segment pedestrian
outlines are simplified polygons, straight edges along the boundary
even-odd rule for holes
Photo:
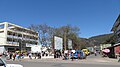
[[[34,53],[34,56],[36,60],[36,58],[38,53]]]
[[[8,61],[10,58],[10,53],[8,51],[6,58]]]
[[[60,52],[58,52],[58,58],[60,58]]]
[[[24,57],[24,53],[21,53],[21,59],[25,58]]]
[[[20,61],[21,57],[21,53],[18,54],[18,58]]]
[[[56,53],[56,52],[55,50],[54,57],[55,58],[57,58]]]
[[[39,51],[38,55],[38,59],[41,59],[41,53]]]
[[[12,55],[13,55],[10,51],[10,59],[12,59]]]
[[[17,54],[13,53],[13,61],[15,61],[16,55]]]
[[[78,51],[78,59],[80,59],[80,53]]]
[[[96,49],[94,53],[95,55],[96,56],[97,56],[97,52]]]
[[[7,56],[8,51],[5,51],[4,54],[6,58]]]
[[[58,58],[58,52],[56,52],[56,58]]]
[[[72,57],[71,58],[73,62],[74,59],[74,53],[72,51],[71,55],[72,53]]]
[[[16,59],[20,60],[19,59],[19,55],[20,54],[16,53]]]
[[[31,60],[32,58],[32,54],[30,52],[29,55],[28,55]]]

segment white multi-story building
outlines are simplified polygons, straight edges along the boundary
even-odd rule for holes
[[[9,51],[22,50],[28,50],[31,48],[28,48],[32,45],[37,45],[38,43],[38,33],[32,30],[19,26],[11,23],[5,22],[1,23],[0,24],[0,46],[6,47],[4,48]]]

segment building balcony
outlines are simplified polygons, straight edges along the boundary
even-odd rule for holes
[[[32,44],[26,43],[26,47],[31,47],[33,45],[38,45],[36,44]]]
[[[10,44],[15,46],[19,46],[19,43],[17,42],[7,41],[7,44]]]
[[[33,41],[37,42],[38,40],[26,38],[15,36],[9,35],[6,37],[13,39],[19,39],[27,41]]]
[[[8,29],[8,31],[15,32],[17,33],[26,35],[31,36],[38,37],[38,35],[33,34],[25,32],[12,30],[10,29]]]

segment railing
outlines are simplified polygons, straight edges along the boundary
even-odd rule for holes
[[[30,44],[26,43],[26,47],[31,47],[33,45],[37,45],[35,44]]]
[[[13,39],[14,38],[15,39],[19,39],[29,41],[36,41],[37,43],[37,40],[25,38],[14,36],[10,35],[6,36]]]
[[[17,46],[19,46],[19,43],[17,42],[7,41],[7,44],[13,44]]]
[[[27,32],[17,31],[9,29],[8,30],[15,32],[21,33],[22,34],[26,34],[32,36],[36,36],[34,37],[39,36],[35,34],[37,33],[33,34]]]

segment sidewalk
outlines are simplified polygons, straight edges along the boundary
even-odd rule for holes
[[[110,58],[107,57],[102,59],[112,62],[118,62],[118,59]]]

